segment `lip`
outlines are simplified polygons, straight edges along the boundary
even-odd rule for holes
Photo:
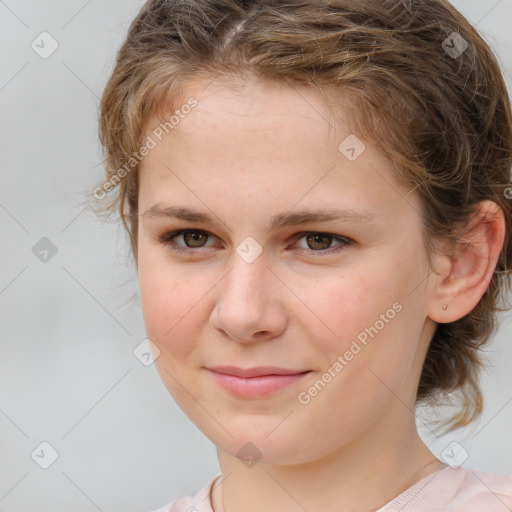
[[[266,396],[286,387],[298,381],[308,374],[312,370],[298,370],[273,367],[257,367],[245,369],[229,366],[222,366],[220,367],[207,368],[210,372],[218,384],[231,393],[241,397],[261,397]]]
[[[266,376],[273,375],[281,376],[296,375],[309,371],[302,369],[289,369],[272,366],[261,366],[245,369],[232,366],[216,366],[214,367],[208,367],[209,370],[219,373],[238,377],[247,378]]]

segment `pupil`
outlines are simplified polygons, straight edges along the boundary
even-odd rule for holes
[[[195,232],[189,233],[191,232],[187,233],[187,243],[190,241],[189,238],[192,237],[192,241],[195,242],[199,242],[201,237],[204,237],[204,234]]]
[[[323,239],[324,241],[330,237],[326,235],[317,234],[313,235],[312,236],[315,245],[316,243],[321,244]],[[326,244],[329,245],[329,243]]]

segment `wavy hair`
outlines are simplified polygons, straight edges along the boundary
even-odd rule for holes
[[[395,165],[399,178],[416,190],[422,206],[422,234],[428,259],[445,241],[460,243],[480,201],[490,199],[500,206],[505,215],[506,239],[489,286],[474,310],[455,322],[438,324],[425,359],[417,393],[417,402],[435,400],[454,393],[460,398],[457,413],[444,423],[450,430],[471,423],[484,409],[479,380],[483,347],[496,331],[496,313],[503,310],[499,303],[510,291],[512,207],[511,203],[512,123],[510,100],[497,60],[475,28],[446,0],[293,0],[148,0],[132,22],[101,99],[99,129],[107,180],[112,180],[140,148],[148,116],[167,106],[172,110],[184,102],[183,91],[200,78],[215,77],[229,81],[232,87],[251,75],[260,79],[310,85],[325,93],[325,101],[335,110],[337,95],[351,98],[351,119],[359,136],[370,138]],[[133,256],[137,258],[139,164],[132,162],[133,168],[125,172],[117,187],[109,186],[109,201],[102,199],[99,212],[118,213],[130,237]]]

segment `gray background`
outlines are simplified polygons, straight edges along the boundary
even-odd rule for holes
[[[0,290],[1,307],[0,382],[0,510],[4,512],[27,512],[150,511],[181,495],[194,493],[219,471],[214,447],[175,405],[153,366],[143,366],[132,352],[145,337],[134,266],[130,261],[127,240],[119,225],[99,222],[86,208],[85,195],[101,180],[102,172],[96,126],[98,101],[129,23],[143,3],[139,0],[48,0],[0,0],[0,49],[1,259]],[[512,475],[512,385],[511,314],[503,313],[498,333],[489,347],[490,368],[483,378],[486,410],[479,423],[440,438],[418,423],[425,439],[437,457],[455,440],[470,454],[463,466]],[[474,23],[499,55],[510,87],[512,66],[512,0],[460,0],[453,3]],[[48,31],[60,46],[47,60],[40,57],[30,45],[42,31]],[[58,459],[47,469],[42,469],[30,455],[45,440],[58,451]],[[49,238],[59,251],[44,264],[31,250],[43,237]]]

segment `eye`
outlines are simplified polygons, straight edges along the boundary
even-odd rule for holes
[[[307,232],[298,234],[298,240],[304,238],[308,249],[313,249],[312,251],[306,251],[315,256],[319,256],[327,254],[331,254],[343,250],[346,246],[350,246],[353,242],[348,238],[328,233],[318,232]],[[337,241],[341,244],[330,249],[329,247],[333,241]]]
[[[206,247],[212,247],[205,244],[212,235],[206,231],[191,229],[184,229],[182,230],[166,233],[158,237],[159,242],[167,246],[172,250],[178,253],[186,253],[193,254],[199,252],[196,250]],[[320,256],[342,251],[346,246],[352,245],[353,241],[345,237],[328,233],[320,232],[305,232],[297,234],[294,238],[298,241],[305,238],[307,246],[298,249],[308,253],[308,255]],[[184,245],[176,243],[173,239],[178,239],[181,237],[184,242]],[[330,247],[333,241],[339,242],[338,246]]]
[[[161,243],[170,247],[174,251],[180,253],[192,253],[196,252],[194,249],[205,247],[206,240],[211,235],[205,231],[199,230],[184,229],[182,230],[166,233],[158,238]],[[173,239],[181,236],[185,242],[185,246],[175,243]]]

